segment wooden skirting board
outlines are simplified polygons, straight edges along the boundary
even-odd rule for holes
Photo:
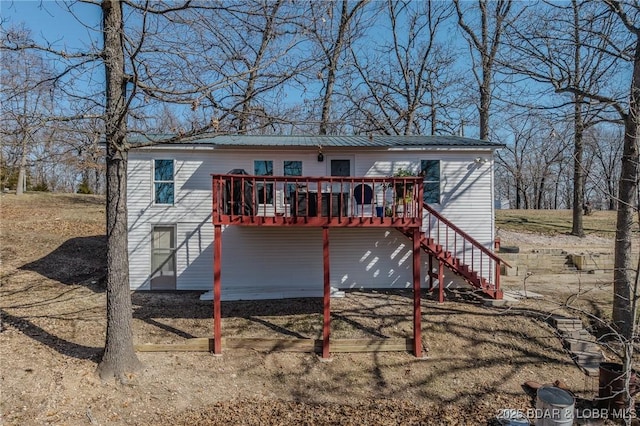
[[[268,352],[322,352],[322,340],[304,339],[281,339],[259,338],[222,338],[222,349],[247,349]],[[413,351],[413,339],[338,339],[330,341],[330,352],[335,353],[360,352],[368,352]],[[135,345],[135,350],[141,352],[206,352],[213,351],[214,338],[193,338],[181,343],[155,344],[145,344]]]

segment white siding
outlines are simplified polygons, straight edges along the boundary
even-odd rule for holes
[[[345,151],[338,153],[325,150],[325,162],[318,162],[316,150],[302,151],[205,149],[161,148],[131,151],[129,158],[129,188],[128,193],[129,225],[130,275],[131,289],[148,289],[150,268],[150,237],[152,225],[174,223],[177,227],[177,288],[185,290],[209,290],[212,286],[212,253],[213,227],[210,222],[211,206],[211,173],[224,173],[237,167],[253,174],[253,160],[274,160],[274,174],[283,175],[283,160],[303,160],[303,176],[327,176],[330,158],[351,158],[355,176],[390,176],[398,168],[417,167],[422,159],[441,159],[441,184],[442,204],[434,206],[448,218],[483,244],[491,246],[493,238],[493,191],[492,162],[478,163],[473,160],[478,157],[491,158],[491,151]],[[304,228],[264,228],[231,226],[223,229],[222,280],[223,292],[239,295],[262,294],[284,295],[322,289],[322,238],[320,229]],[[330,229],[331,285],[340,288],[407,288],[412,283],[410,241],[394,229],[335,229]],[[152,159],[175,159],[175,206],[154,206],[152,190]],[[425,267],[427,256],[423,254],[422,282],[427,283]]]

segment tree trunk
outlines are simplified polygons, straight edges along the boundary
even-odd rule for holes
[[[132,327],[132,307],[130,293],[129,278],[126,193],[127,189],[127,153],[125,140],[126,132],[126,78],[124,68],[123,24],[122,5],[116,0],[104,0],[102,4],[103,18],[104,56],[106,83],[105,133],[107,149],[107,181],[106,185],[107,201],[107,325],[105,349],[97,371],[102,379],[115,377],[122,381],[126,380],[126,374],[139,369],[141,365],[134,351]]]
[[[636,41],[629,111],[625,119],[625,129],[620,179],[618,186],[618,204],[615,247],[614,282],[614,299],[612,316],[614,324],[628,343],[632,341],[634,324],[636,319],[635,304],[632,299],[635,295],[635,272],[632,260],[632,233],[634,214],[637,210],[638,172],[638,141],[640,121],[640,35]]]
[[[343,0],[342,5],[340,22],[337,36],[332,47],[328,64],[327,65],[327,72],[328,72],[322,106],[321,118],[319,130],[319,135],[327,135],[332,101],[333,90],[335,85],[338,63],[344,40],[345,32],[349,24],[348,11],[348,0]]]
[[[270,11],[265,11],[265,16],[266,22],[262,32],[261,45],[252,64],[244,94],[242,104],[242,110],[238,126],[238,134],[246,134],[248,127],[252,106],[252,102],[255,95],[256,82],[260,75],[258,71],[260,69],[264,55],[270,43],[274,38],[274,33],[275,19],[281,4],[281,0],[277,0],[273,5]]]
[[[574,174],[572,231],[571,234],[576,236],[585,237],[583,226],[584,182],[584,177],[582,161],[583,155],[583,139],[584,125],[582,113],[582,107],[583,97],[575,95],[573,100],[574,102]],[[579,5],[577,0],[573,0],[572,5],[574,25],[573,24],[574,50],[574,77],[576,82],[580,82],[582,70],[581,57],[581,49],[583,48],[580,35],[580,28]]]
[[[480,139],[485,140],[489,140],[489,122],[491,98],[491,77],[492,69],[483,67],[483,83],[480,87],[480,96],[479,119],[479,124],[480,126],[479,131]]]
[[[584,175],[582,162],[583,154],[583,133],[584,129],[582,117],[582,109],[581,105],[582,99],[577,96],[574,100],[574,173],[573,204],[572,212],[573,212],[571,235],[585,237],[583,226],[583,207],[584,201],[583,197],[584,191]]]
[[[608,209],[609,211],[613,211],[616,210],[616,199],[614,196],[610,196],[608,200]],[[612,191],[611,193],[613,193]]]
[[[27,152],[27,137],[25,133],[22,139],[19,169],[16,187],[16,195],[22,195],[26,190],[26,174]]]

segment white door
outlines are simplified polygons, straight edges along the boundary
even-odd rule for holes
[[[176,230],[175,226],[154,226],[152,232],[152,257],[151,290],[176,290],[176,271],[175,250]]]

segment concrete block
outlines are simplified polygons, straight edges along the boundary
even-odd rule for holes
[[[556,329],[561,332],[578,331],[582,329],[582,325],[563,324],[559,324],[561,325],[556,326]]]
[[[500,300],[488,298],[483,298],[482,303],[486,306],[495,307],[499,307],[514,306],[520,302],[517,298],[509,296],[508,294],[503,294],[503,299]]]
[[[557,326],[562,324],[565,325],[579,325],[581,329],[582,327],[582,323],[581,319],[573,317],[566,317],[558,315],[553,315],[549,317],[549,321],[552,325],[557,327]]]
[[[586,365],[591,365],[605,361],[604,360],[604,355],[600,352],[572,352],[571,356],[575,361],[579,366]]]
[[[589,363],[579,364],[578,366],[584,371],[587,376],[592,377],[598,377],[599,375],[599,362],[597,363]]]
[[[562,336],[564,339],[573,338],[571,339],[582,340],[587,340],[593,337],[587,331],[583,329],[578,329],[580,330],[559,330],[559,332]]]
[[[573,339],[569,338],[564,340],[564,344],[566,348],[572,352],[595,352],[599,351],[598,345],[592,341]]]

